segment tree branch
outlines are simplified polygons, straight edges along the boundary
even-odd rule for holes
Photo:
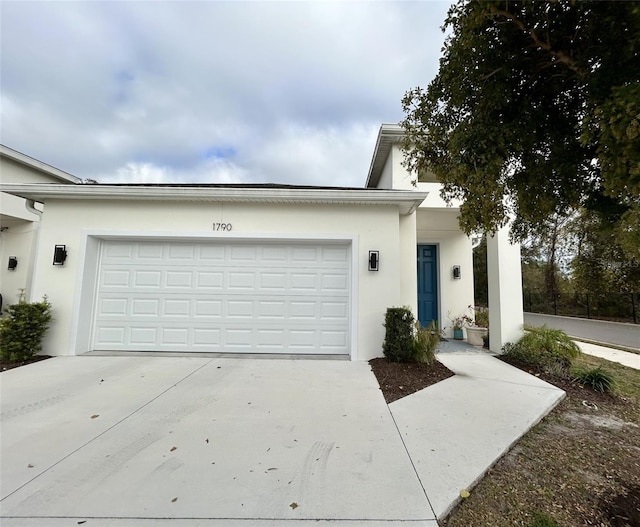
[[[523,32],[529,35],[534,44],[556,58],[558,62],[562,63],[580,76],[585,76],[588,72],[579,66],[577,62],[568,54],[561,50],[554,50],[549,41],[543,41],[533,29],[526,26],[524,22],[518,18],[512,13],[508,11],[496,8],[492,4],[489,8],[492,15],[506,18],[512,22],[519,29]]]

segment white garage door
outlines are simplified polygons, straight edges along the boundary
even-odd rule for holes
[[[295,353],[349,354],[350,287],[350,246],[345,244],[190,242],[104,241],[101,249],[92,338],[94,350],[210,352]]]

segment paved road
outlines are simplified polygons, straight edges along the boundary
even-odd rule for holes
[[[529,313],[524,313],[524,320],[525,324],[536,326],[541,326],[545,324],[550,327],[563,330],[571,336],[591,340],[602,343],[627,347],[640,350],[640,325],[577,318]]]

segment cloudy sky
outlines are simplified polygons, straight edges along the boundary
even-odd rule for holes
[[[293,2],[257,1],[0,1],[0,143],[78,176],[108,182],[265,182],[320,185],[361,186],[365,183],[379,125],[402,120],[401,99],[406,90],[417,85],[426,86],[436,73],[444,37],[440,30],[450,2],[432,1],[297,1]]]

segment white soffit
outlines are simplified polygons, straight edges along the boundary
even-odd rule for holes
[[[388,205],[399,206],[401,214],[409,214],[415,211],[427,196],[428,192],[408,190],[344,189],[306,188],[259,188],[245,187],[241,188],[197,186],[97,185],[86,184],[78,185],[38,184],[1,184],[0,190],[13,195],[43,203],[50,199],[108,200],[181,201],[204,202],[271,203],[294,204],[300,203],[311,204],[364,205]]]

